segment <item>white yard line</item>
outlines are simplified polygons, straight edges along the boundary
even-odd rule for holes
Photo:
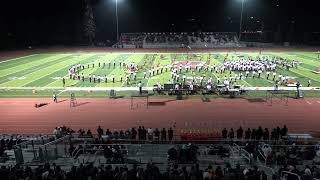
[[[37,55],[39,54],[33,54],[31,55],[25,56],[17,58],[5,60],[6,61],[0,61],[0,64],[6,62],[20,59],[30,57]]]
[[[81,91],[86,90],[101,91],[110,90],[112,89],[120,91],[135,90],[138,88],[136,87],[65,87],[67,88],[59,87],[0,87],[0,90],[56,90],[75,91]],[[251,91],[259,91],[274,90],[274,87],[245,87],[242,89],[246,90]],[[279,87],[278,90],[296,91],[296,88],[294,87]],[[315,91],[320,91],[320,88],[304,87],[301,88],[301,90],[308,91],[317,90]],[[152,87],[142,87],[149,90],[151,90],[154,88]],[[319,100],[318,104],[320,102]]]

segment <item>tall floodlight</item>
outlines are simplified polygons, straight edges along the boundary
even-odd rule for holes
[[[116,26],[117,38],[117,42],[119,42],[119,32],[118,17],[118,0],[115,0],[116,12]]]
[[[242,5],[241,10],[240,22],[239,33],[239,40],[241,40],[242,28],[243,16],[244,4],[244,0],[240,0],[242,1],[241,4],[242,4],[241,7]]]

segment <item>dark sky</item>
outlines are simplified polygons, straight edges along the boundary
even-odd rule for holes
[[[241,0],[141,0],[118,0],[119,22],[120,32],[152,32],[175,31],[227,31],[238,32],[239,26],[241,7]],[[83,38],[83,25],[84,5],[83,0],[2,0],[0,8],[0,38],[2,46],[6,45],[35,44],[65,44],[80,43]],[[298,35],[308,32],[320,31],[320,12],[317,0],[245,0],[244,11],[244,19],[243,29],[248,30],[259,30],[263,27],[265,31],[276,31],[280,28],[281,32],[293,31]],[[99,41],[114,40],[116,36],[115,11],[115,0],[92,0],[94,15],[97,28],[96,31],[96,39]]]

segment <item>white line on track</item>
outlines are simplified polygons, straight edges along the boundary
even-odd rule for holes
[[[31,55],[25,56],[17,58],[5,60],[6,61],[0,61],[0,63],[2,63],[6,62],[20,59],[30,57],[37,55],[39,54],[33,54]]]
[[[318,101],[316,102],[320,104],[320,101]]]
[[[307,102],[310,106],[312,103],[306,100],[306,104]]]

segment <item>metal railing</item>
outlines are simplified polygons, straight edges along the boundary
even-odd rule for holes
[[[282,171],[281,174],[281,178],[285,178],[283,176],[287,174],[288,176],[288,174],[293,176],[297,177],[297,180],[301,180],[300,176],[298,174],[287,171]]]
[[[265,165],[267,165],[267,158],[260,149],[259,151],[258,149],[259,154],[263,160]],[[259,157],[260,156],[256,157],[259,158]]]

